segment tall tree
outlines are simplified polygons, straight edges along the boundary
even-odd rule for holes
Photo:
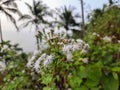
[[[55,23],[57,23],[62,26],[67,30],[76,30],[74,28],[75,26],[79,26],[80,25],[77,21],[76,19],[80,17],[79,14],[75,14],[74,12],[75,8],[70,6],[67,8],[65,5],[63,8],[59,9],[57,9],[57,14],[59,18],[59,20],[56,20]],[[72,27],[72,28],[71,29],[71,27]]]
[[[53,21],[55,22],[53,23],[58,24],[59,27],[64,27],[65,29],[65,30],[69,31],[67,30],[72,30],[73,34],[72,38],[73,37],[74,38],[78,38],[75,36],[81,36],[77,34],[79,33],[77,32],[80,32],[80,27],[79,29],[80,25],[80,24],[78,20],[80,19],[77,19],[81,17],[80,16],[78,13],[74,12],[75,11],[75,7],[70,6],[68,7],[65,6],[59,9],[57,9],[58,20]]]
[[[20,12],[18,11],[17,6],[15,2],[16,0],[0,0],[0,14],[3,14],[6,15],[10,20],[13,23],[18,31],[18,28],[16,24],[16,21],[13,15],[11,13],[16,13],[20,15]],[[0,38],[1,38],[1,44],[3,42],[2,27],[1,23],[2,23],[0,18]],[[1,18],[1,17],[0,17]]]
[[[84,37],[85,31],[85,26],[84,13],[84,4],[83,0],[80,0],[81,6],[82,18],[82,25],[83,35]]]
[[[22,18],[21,16],[19,20],[27,20],[27,22],[23,23],[22,26],[25,27],[31,24],[31,25],[35,25],[35,29],[37,33],[38,31],[40,23],[41,24],[48,24],[48,23],[45,19],[44,17],[48,15],[52,15],[46,10],[49,8],[40,1],[37,1],[33,0],[33,5],[32,6],[27,3],[25,3],[28,7],[30,11],[31,15],[27,15],[27,14],[22,16]],[[37,45],[37,49],[39,49],[39,40],[36,36]]]

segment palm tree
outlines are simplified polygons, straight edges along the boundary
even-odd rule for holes
[[[33,6],[32,6],[27,3],[25,3],[28,7],[30,11],[31,15],[27,15],[27,14],[22,16],[22,18],[21,16],[19,20],[27,20],[25,19],[29,20],[21,25],[24,27],[25,27],[31,24],[31,25],[35,25],[35,29],[37,33],[38,31],[40,23],[41,24],[48,24],[48,22],[43,18],[46,16],[51,14],[47,11],[48,7],[45,5],[43,5],[41,1],[37,1],[33,0]],[[38,37],[36,37],[37,43],[37,49],[39,49],[39,41]]]
[[[11,13],[16,13],[20,15],[20,12],[18,11],[17,6],[15,2],[16,0],[0,0],[0,14],[3,14],[6,15],[10,20],[13,23],[18,31],[18,29],[15,19],[12,15]],[[1,19],[0,19],[0,38],[1,38],[1,43],[5,40],[3,40],[3,35],[2,35],[2,25],[1,25]],[[0,17],[1,18],[1,17]]]
[[[59,18],[60,19],[53,22],[59,25],[57,26],[61,26],[65,28],[65,30],[72,30],[73,32],[74,35],[74,31],[75,32],[81,30],[79,29],[80,23],[78,22],[77,21],[78,18],[80,18],[80,15],[76,13],[74,13],[75,8],[71,6],[68,7],[68,9],[65,5],[63,8],[59,9],[57,9],[57,14]],[[76,28],[77,27],[79,28]],[[77,33],[78,33],[79,32],[77,32]]]
[[[109,0],[109,5],[112,5],[113,4],[113,0]]]
[[[95,9],[89,16],[88,14],[88,18],[92,25],[95,26],[96,23],[95,23],[97,19],[103,15],[104,13],[104,6],[103,9]]]
[[[74,14],[74,12],[75,8],[70,6],[69,7],[68,9],[65,5],[64,8],[58,9],[57,10],[58,12],[57,13],[59,17],[60,21],[55,21],[55,23],[57,23],[64,27],[66,30],[70,30],[71,28],[72,27],[81,25],[75,20],[80,17],[78,14]]]

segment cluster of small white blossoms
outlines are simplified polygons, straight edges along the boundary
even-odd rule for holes
[[[113,37],[107,36],[102,37],[98,34],[95,32],[93,32],[93,35],[99,37],[100,37],[100,39],[106,42],[112,42]]]
[[[112,40],[112,38],[108,36],[106,36],[102,38],[105,42],[111,42]]]
[[[60,32],[56,33],[53,31],[46,33],[46,36],[44,36],[45,40],[41,43],[40,47],[40,51],[35,51],[32,57],[28,60],[27,67],[33,68],[31,69],[34,70],[39,73],[39,71],[40,73],[43,67],[47,68],[49,64],[51,64],[53,62],[54,56],[53,52],[50,53],[50,55],[48,55],[45,53],[42,52],[49,50],[51,47],[49,46],[53,45],[52,46],[54,45],[59,49],[63,51],[64,55],[66,55],[67,61],[73,61],[73,52],[74,52],[78,50],[82,53],[80,54],[86,54],[88,52],[89,48],[90,48],[88,44],[86,44],[83,40],[79,39],[75,40],[76,39],[65,39],[64,32],[58,33]],[[87,63],[88,62],[87,59],[83,59],[83,62]]]
[[[5,60],[3,60],[0,56],[0,72],[3,72],[6,68]]]
[[[32,70],[34,70],[38,73],[42,72],[41,71],[41,69],[42,65],[47,68],[48,64],[52,63],[53,59],[53,55],[48,55],[45,53],[43,53],[42,55],[39,51],[35,51],[32,57],[30,57],[32,58],[28,60],[27,67],[32,68]],[[38,57],[36,61],[36,58],[38,54],[41,54],[40,57],[39,58]]]
[[[101,36],[95,32],[93,32],[92,35],[99,37]]]
[[[100,39],[106,42],[112,42],[113,39],[117,39],[117,43],[120,43],[120,39],[119,41],[114,35],[110,36],[105,36],[103,37],[98,34],[99,33],[94,32],[91,34],[100,38]]]
[[[89,50],[90,49],[89,45],[84,42],[83,40],[79,39],[76,40],[72,39],[67,39],[64,41],[68,43],[64,44],[62,50],[65,55],[66,55],[67,61],[73,61],[73,57],[72,53],[78,50],[81,51],[82,54],[86,54]]]

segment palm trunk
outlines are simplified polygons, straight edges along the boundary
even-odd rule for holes
[[[79,0],[81,1],[81,6],[82,18],[82,25],[83,37],[85,34],[85,27],[84,14],[84,9],[83,4],[83,0]]]
[[[37,46],[37,50],[41,49],[40,48],[39,45],[40,43],[38,37],[36,35]],[[38,25],[36,25],[36,31],[38,34]]]
[[[39,50],[40,49],[39,45],[39,41],[38,37],[36,37],[37,45],[37,50]]]
[[[3,38],[2,31],[1,22],[1,18],[0,20],[0,35],[1,43],[3,43]]]

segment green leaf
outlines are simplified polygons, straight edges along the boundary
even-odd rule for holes
[[[50,87],[44,87],[43,90],[54,90]]]
[[[120,67],[116,67],[112,68],[112,71],[115,72],[120,72]]]
[[[86,68],[84,66],[80,66],[80,77],[82,78],[86,78],[87,76]]]
[[[118,80],[118,74],[114,72],[112,73],[114,78],[114,79]]]
[[[50,75],[45,76],[42,80],[42,83],[48,85],[52,80],[52,76]]]
[[[108,75],[103,77],[102,79],[102,83],[104,90],[118,90],[119,86],[119,82],[117,78],[116,80],[112,74],[110,74]],[[115,77],[116,77],[116,76],[115,75]]]
[[[101,79],[102,73],[101,68],[94,66],[92,66],[88,68],[88,78],[94,81],[99,81]]]
[[[72,76],[69,82],[70,82],[70,86],[73,88],[75,88],[79,87],[82,82],[82,79],[80,77],[76,76]]]
[[[99,83],[99,81],[94,81],[90,79],[87,79],[86,83],[85,81],[85,86],[86,84],[89,88],[97,86]]]
[[[82,86],[77,90],[89,90],[86,86]],[[76,90],[75,88],[74,90]]]

